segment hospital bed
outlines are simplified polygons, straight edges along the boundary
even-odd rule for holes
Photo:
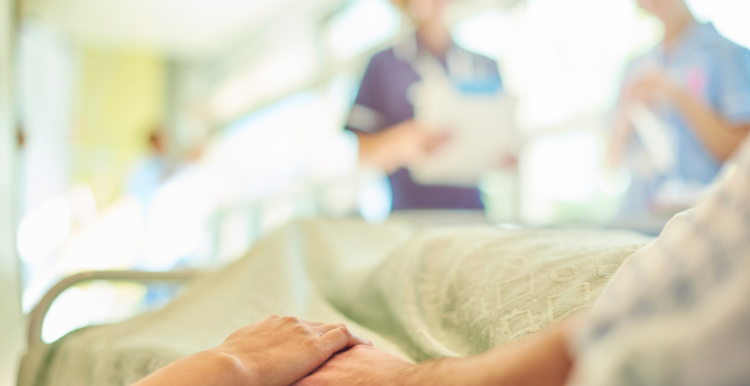
[[[611,276],[627,258],[651,240],[630,232],[557,230],[510,230],[484,225],[426,225],[400,218],[379,226],[347,219],[343,220],[313,220],[294,222],[263,239],[243,258],[217,272],[90,272],[68,278],[51,290],[31,315],[30,347],[20,370],[19,385],[127,385],[177,359],[217,345],[234,330],[272,314],[297,316],[311,320],[344,323],[383,350],[416,362],[437,357],[473,355],[532,334],[592,305]],[[92,280],[189,282],[184,293],[162,308],[120,323],[79,329],[48,345],[41,342],[41,326],[47,309],[57,295],[72,284]]]

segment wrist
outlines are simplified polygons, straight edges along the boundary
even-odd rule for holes
[[[390,372],[383,380],[382,384],[392,386],[402,386],[425,385],[437,386],[463,384],[463,385],[480,386],[486,384],[478,382],[484,377],[484,369],[477,366],[471,367],[475,364],[477,357],[473,358],[447,358],[437,359],[417,364],[406,364],[402,367]]]
[[[359,150],[359,156],[360,160],[366,163],[372,163],[376,159],[380,149],[382,140],[379,138],[379,134],[375,134],[371,135],[367,134],[358,134]]]
[[[246,363],[236,356],[220,348],[215,348],[196,354],[203,357],[205,361],[215,373],[217,380],[222,380],[218,384],[233,386],[253,386],[258,385],[256,373],[255,369],[250,364]]]
[[[386,131],[371,135],[363,135],[359,136],[359,163],[377,168],[382,170],[389,174],[395,171],[401,166],[395,155],[393,144],[389,135]]]
[[[666,94],[668,99],[675,105],[680,108],[684,108],[690,102],[691,96],[687,93],[680,87],[677,85],[669,83]]]

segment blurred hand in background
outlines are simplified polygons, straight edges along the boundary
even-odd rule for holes
[[[662,71],[649,71],[635,79],[625,87],[623,94],[624,107],[627,110],[638,104],[645,104],[651,106],[661,103],[671,103],[680,89],[678,85],[673,81]]]
[[[451,139],[447,134],[424,125],[413,120],[409,120],[386,129],[376,134],[362,134],[358,135],[360,143],[360,161],[364,164],[377,167],[390,174],[403,167],[407,167],[432,153]]]

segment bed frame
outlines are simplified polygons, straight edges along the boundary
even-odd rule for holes
[[[83,282],[99,280],[142,283],[165,282],[171,282],[184,283],[192,280],[201,274],[201,271],[189,270],[183,270],[179,271],[158,272],[136,271],[89,271],[76,274],[65,278],[60,281],[48,291],[32,311],[29,316],[28,342],[29,348],[46,345],[42,339],[42,329],[45,318],[54,300],[67,289]]]

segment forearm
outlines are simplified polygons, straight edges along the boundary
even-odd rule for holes
[[[717,159],[723,162],[729,159],[736,150],[750,130],[750,125],[733,125],[727,121],[703,102],[698,100],[682,90],[678,90],[673,93],[673,98],[675,103],[687,120],[690,126],[706,147]]]
[[[388,148],[382,137],[383,133],[375,134],[367,134],[357,133],[359,144],[359,160],[361,164],[366,165],[380,169],[390,174],[400,167],[396,157],[392,150]]]
[[[155,372],[132,386],[208,386],[212,385],[237,386],[249,386],[243,383],[247,378],[247,371],[235,357],[215,350],[207,350],[179,360]]]
[[[572,359],[567,346],[567,336],[570,326],[568,322],[531,337],[475,357],[464,359],[446,359],[428,362],[407,368],[397,373],[387,384],[401,386],[446,386],[459,384],[469,386],[500,386],[504,385],[523,386],[561,386],[565,384],[572,366]]]
[[[359,145],[359,156],[360,160],[366,163],[374,163],[379,145],[379,141],[376,135],[359,133],[355,133],[358,139]]]
[[[621,113],[619,113],[615,123],[615,126],[609,146],[606,162],[606,166],[613,169],[620,167],[632,130],[632,126],[626,117]]]

